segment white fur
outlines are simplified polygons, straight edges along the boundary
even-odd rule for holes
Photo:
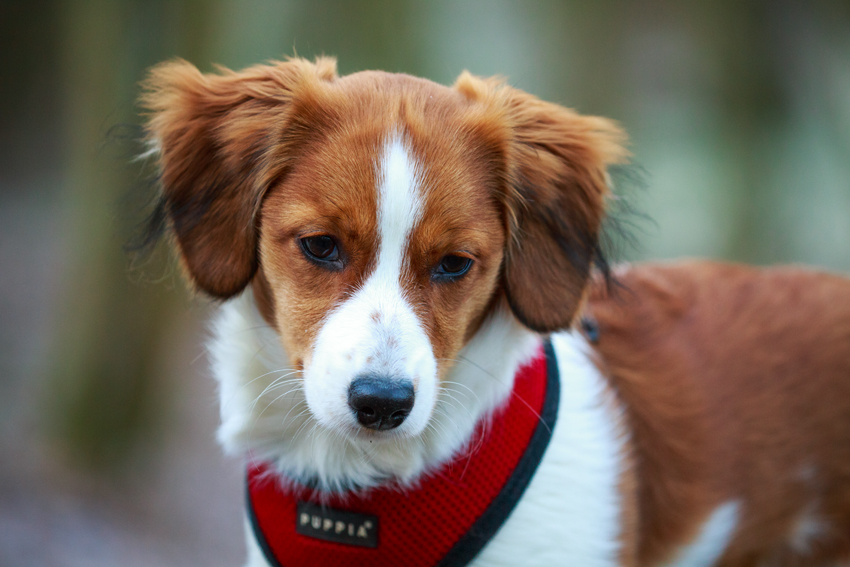
[[[378,230],[379,242],[376,267],[362,287],[350,298],[327,317],[316,340],[312,355],[306,362],[304,381],[308,406],[321,425],[353,435],[364,434],[371,442],[419,435],[427,425],[436,400],[437,364],[427,335],[401,288],[401,282],[406,265],[405,253],[410,233],[415,227],[421,212],[420,184],[416,164],[396,134],[388,139],[378,167]],[[398,429],[377,434],[362,429],[348,403],[348,390],[353,380],[361,374],[373,374],[392,380],[411,380],[415,389],[415,401],[411,413]]]
[[[669,567],[710,567],[716,563],[726,549],[733,536],[739,520],[739,502],[731,501],[718,506],[706,520],[702,527],[698,536],[691,543],[680,550],[675,560],[669,563]]]
[[[829,533],[828,525],[817,512],[817,507],[814,503],[810,503],[803,511],[794,524],[789,540],[791,548],[800,554],[804,556],[810,553],[818,540]]]
[[[243,525],[246,537],[246,548],[247,556],[245,564],[245,567],[271,567],[266,559],[263,551],[259,545],[253,531],[253,528],[250,522],[246,517]]]
[[[587,344],[578,334],[560,333],[552,337],[561,377],[560,407],[554,432],[545,456],[524,495],[506,523],[473,563],[476,567],[573,565],[584,567],[614,566],[618,564],[621,506],[618,488],[619,476],[624,467],[625,443],[620,413],[603,377],[589,358]]]

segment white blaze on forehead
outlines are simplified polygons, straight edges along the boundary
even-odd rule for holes
[[[408,241],[422,213],[421,170],[399,134],[389,135],[375,164],[377,185],[377,218],[376,267],[357,291],[328,315],[319,333],[305,375],[305,393],[311,412],[327,426],[357,427],[355,417],[347,402],[347,394],[352,381],[362,375],[374,375],[390,380],[412,380],[416,393],[413,410],[399,429],[399,433],[418,434],[426,426],[436,399],[436,362],[429,339],[404,290],[403,278],[408,262],[406,255]]]
[[[388,136],[379,160],[376,165],[378,185],[378,208],[377,212],[378,238],[377,265],[355,297],[361,309],[367,308],[378,320],[371,319],[360,332],[371,338],[361,347],[372,351],[375,362],[370,370],[376,370],[386,375],[411,378],[418,387],[421,369],[410,364],[411,360],[422,359],[422,348],[427,344],[431,359],[430,345],[414,312],[402,289],[402,275],[409,262],[405,255],[411,233],[421,218],[420,168],[397,132]]]
[[[421,202],[419,173],[415,162],[411,157],[399,134],[393,134],[387,140],[378,167],[378,227],[380,244],[377,271],[394,270],[399,273],[402,266],[403,256],[408,237],[420,218],[422,206]]]

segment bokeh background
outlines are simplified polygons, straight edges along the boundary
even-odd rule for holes
[[[136,264],[121,247],[130,239],[150,189],[132,137],[140,120],[135,103],[146,68],[178,55],[209,71],[215,62],[234,69],[294,53],[304,56],[337,55],[341,74],[372,68],[411,73],[449,84],[464,68],[481,75],[504,74],[514,86],[582,111],[613,117],[630,131],[637,168],[621,178],[619,209],[635,246],[620,246],[620,260],[701,256],[759,263],[797,262],[850,272],[850,2],[766,0],[515,1],[383,0],[343,1],[106,0],[0,1],[0,566],[234,566],[243,560],[240,463],[221,456],[214,440],[218,404],[202,346],[210,303],[187,292],[166,254]]]

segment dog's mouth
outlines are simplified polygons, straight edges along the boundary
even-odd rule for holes
[[[349,436],[354,439],[371,443],[394,442],[403,439],[407,439],[414,436],[407,431],[398,429],[390,430],[378,431],[360,427],[352,427],[349,431]]]

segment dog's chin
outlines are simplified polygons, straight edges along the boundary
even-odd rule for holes
[[[311,414],[318,424],[330,434],[353,442],[358,445],[373,444],[397,443],[403,440],[410,440],[420,437],[427,428],[432,416],[422,416],[426,419],[416,419],[412,421],[408,421],[393,429],[383,430],[372,429],[359,425],[354,418],[349,419],[325,415],[321,412],[317,412],[310,409]]]
[[[398,428],[390,430],[380,431],[357,426],[351,428],[348,435],[352,438],[369,443],[379,443],[396,442],[400,440],[412,439],[421,435],[423,428],[412,430],[404,428]]]

